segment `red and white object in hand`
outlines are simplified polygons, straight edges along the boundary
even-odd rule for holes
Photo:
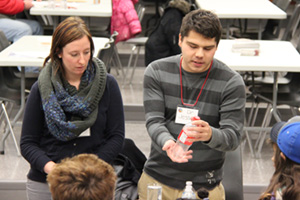
[[[188,122],[190,123],[185,124],[180,133],[178,137],[175,145],[173,150],[174,156],[178,158],[182,158],[183,157],[185,152],[188,151],[188,150],[192,144],[188,139],[190,139],[187,134],[189,132],[188,127],[197,127],[191,123],[193,122]],[[192,117],[192,121],[196,120],[200,120],[200,117],[196,116],[194,117]]]

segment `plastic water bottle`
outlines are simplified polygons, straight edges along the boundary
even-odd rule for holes
[[[191,123],[193,122],[188,122],[190,123],[185,124],[180,133],[178,137],[175,145],[173,150],[174,154],[175,157],[180,158],[182,157],[184,152],[188,151],[189,147],[192,145],[192,142],[188,141],[189,137],[188,138],[187,133],[190,131],[186,129],[189,127],[197,127]],[[196,120],[200,120],[201,119],[197,116],[196,116],[192,118],[192,121]]]
[[[193,187],[192,186],[192,181],[186,181],[186,185],[185,187],[181,198],[188,199],[196,199],[196,193]]]

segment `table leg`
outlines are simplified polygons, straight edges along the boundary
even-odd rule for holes
[[[274,78],[273,91],[273,95],[272,99],[273,97],[272,113],[277,122],[280,122],[281,120],[278,114],[277,109],[277,100],[278,84],[278,72],[274,72]]]
[[[229,30],[230,32],[229,20],[227,19],[225,19],[226,29],[226,39],[229,39]]]
[[[259,28],[258,26],[258,40],[261,40],[262,38],[262,21],[263,20],[259,19],[258,24]]]
[[[58,21],[59,16],[53,16],[53,33],[58,25],[58,23],[59,19]]]

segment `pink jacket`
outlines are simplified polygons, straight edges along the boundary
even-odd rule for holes
[[[140,33],[142,30],[141,25],[134,7],[134,4],[138,2],[138,0],[113,0],[112,3],[113,3],[113,7],[111,21],[111,32],[112,34],[116,30],[119,34],[116,39],[116,43],[120,41],[124,41],[135,36],[135,35]]]

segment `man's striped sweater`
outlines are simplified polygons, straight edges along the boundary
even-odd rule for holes
[[[175,123],[176,109],[178,105],[182,105],[181,101],[179,65],[181,55],[177,55],[152,62],[146,69],[144,77],[144,104],[146,119],[146,125],[151,141],[151,152],[147,161],[144,169],[146,173],[160,182],[174,188],[183,189],[186,181],[193,181],[193,185],[196,189],[203,187],[210,189],[219,184],[222,179],[222,168],[224,161],[226,151],[230,151],[237,148],[241,140],[244,121],[245,95],[245,86],[240,74],[232,70],[223,63],[214,58],[214,60],[206,83],[195,107],[199,110],[199,117],[203,120],[209,123],[212,129],[212,139],[208,142],[194,142],[191,148],[193,151],[193,158],[187,163],[173,163],[162,149],[165,142],[171,139],[175,141],[183,125]],[[208,71],[201,73],[191,73],[187,72],[182,69],[183,97],[183,103],[194,104],[205,79]]]

